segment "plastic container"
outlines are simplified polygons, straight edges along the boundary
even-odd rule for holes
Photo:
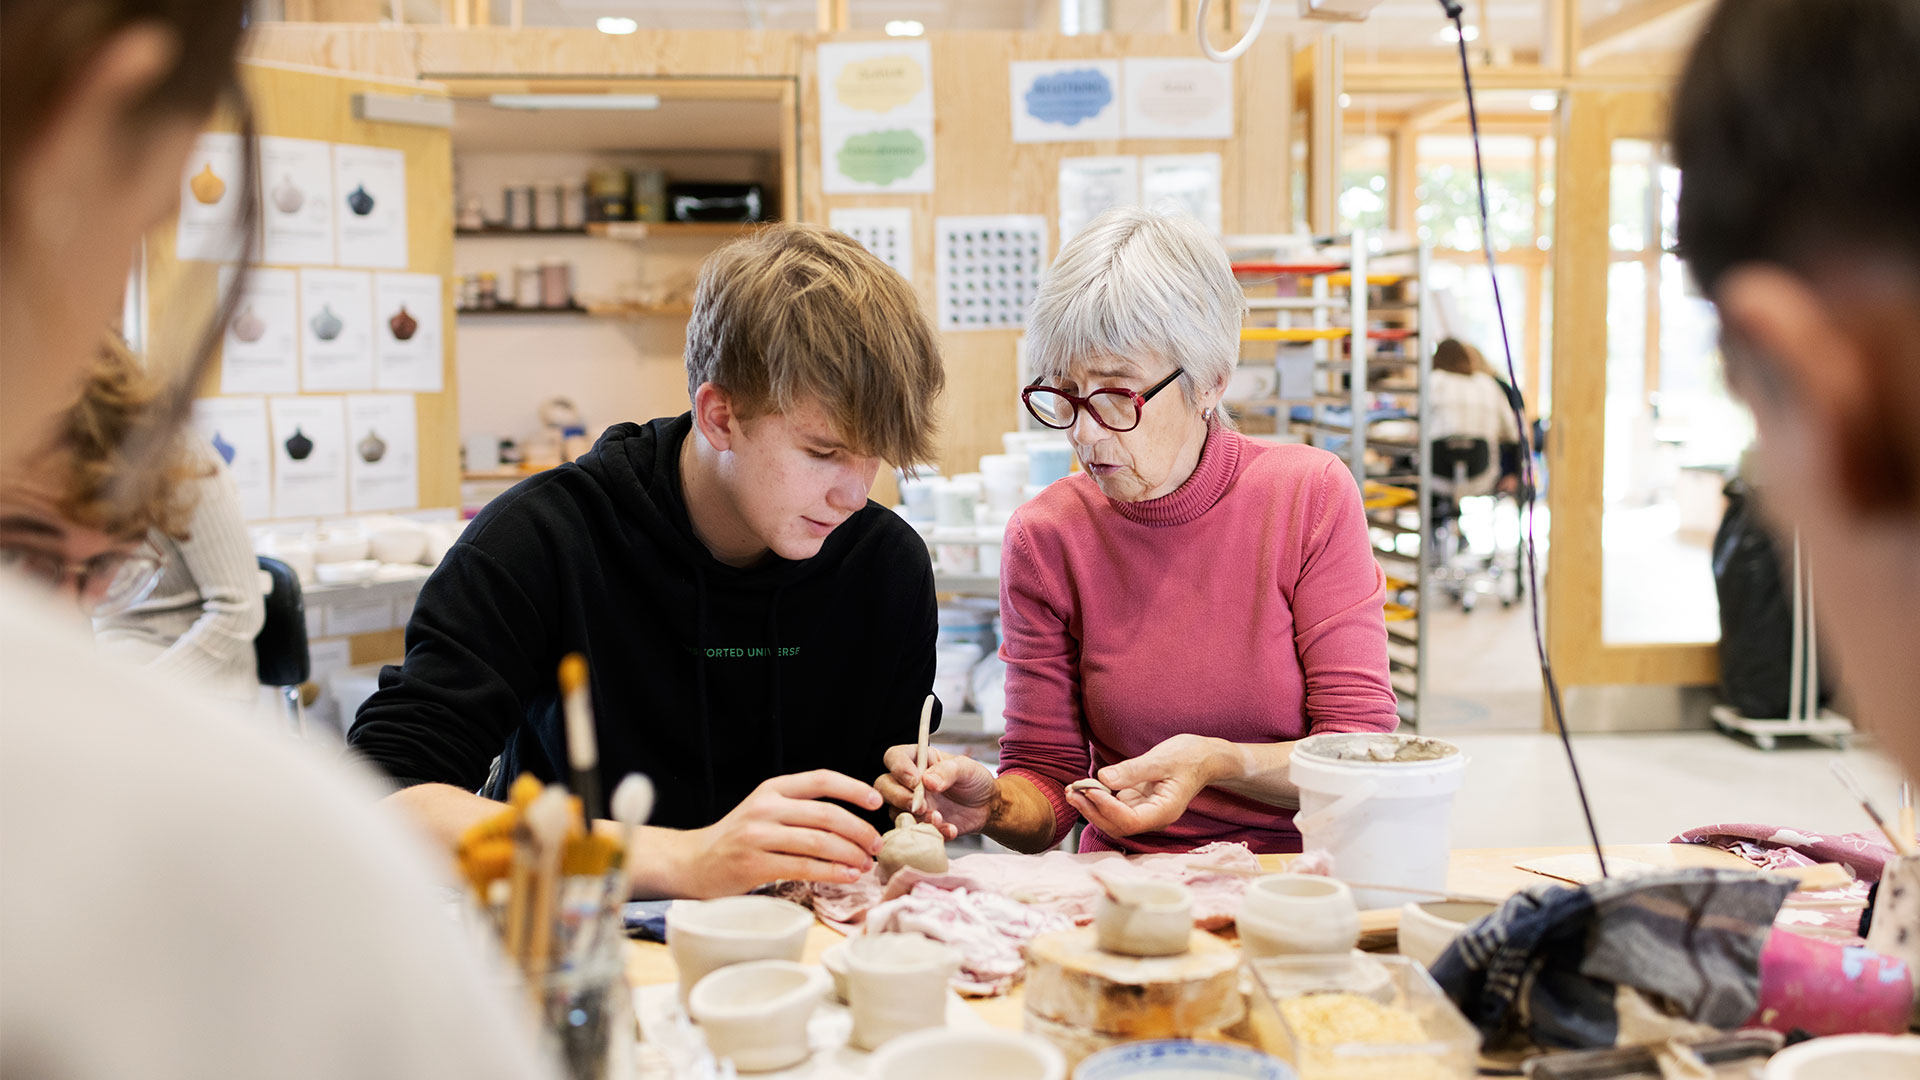
[[[1027,450],[1029,461],[1028,484],[1043,487],[1069,475],[1072,469],[1073,451],[1070,443],[1064,440],[1031,443]]]
[[[1467,756],[1450,742],[1413,735],[1369,733],[1331,733],[1309,737],[1295,746],[1289,773],[1301,792],[1301,808],[1295,819],[1305,850],[1325,850],[1332,857],[1334,875],[1344,880],[1435,891],[1446,889],[1452,803],[1465,775]],[[1397,907],[1406,902],[1406,894],[1354,888],[1355,901],[1362,910]]]
[[[1480,1036],[1421,967],[1402,956],[1362,956],[1385,971],[1388,983],[1379,995],[1354,994],[1348,969],[1317,957],[1276,957],[1249,962],[1254,990],[1249,1002],[1249,1023],[1258,1046],[1292,1064],[1301,1080],[1397,1080],[1403,1076],[1429,1080],[1476,1078]],[[1316,1005],[1328,1006],[1332,994],[1340,994],[1357,1014],[1388,1016],[1417,1025],[1419,1038],[1393,1038],[1384,1026],[1378,1039],[1330,1042],[1321,1034],[1297,1024],[1287,1002],[1318,998]]]
[[[986,503],[989,513],[1010,514],[1025,500],[1024,489],[1030,469],[1030,461],[1026,454],[990,454],[980,457],[980,472],[982,476]]]
[[[936,645],[971,644],[990,651],[996,644],[991,628],[991,623],[997,612],[997,603],[981,598],[977,600],[971,598],[951,601],[937,606],[936,615],[938,629]]]
[[[901,500],[902,516],[913,522],[931,522],[935,520],[934,494],[937,483],[941,478],[937,472],[922,472],[916,476],[907,476],[904,471],[896,470],[896,477]]]
[[[933,503],[936,523],[943,527],[970,527],[974,525],[979,490],[977,486],[954,479],[933,480]]]
[[[1817,1036],[1871,1033],[1895,1034],[1907,1031],[1913,1001],[1912,974],[1900,960],[1860,945],[1818,940],[1779,929],[1769,935],[1761,954],[1759,997],[1755,1013],[1747,1024],[1789,1034],[1796,1028]]]

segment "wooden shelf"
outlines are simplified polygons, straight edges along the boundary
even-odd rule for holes
[[[602,238],[627,241],[642,241],[657,237],[712,237],[729,238],[737,236],[768,223],[764,222],[737,223],[733,222],[622,222],[590,223],[587,227],[588,235]]]
[[[685,318],[692,314],[691,305],[646,306],[635,304],[596,304],[583,306],[576,304],[565,308],[527,308],[509,307],[457,311],[458,316],[549,316],[562,315],[614,319]]]
[[[1307,342],[1338,339],[1350,336],[1349,328],[1342,327],[1316,328],[1308,327],[1242,327],[1239,337],[1242,342]]]
[[[580,228],[542,229],[514,229],[497,225],[489,225],[477,230],[456,229],[454,235],[458,238],[526,238],[587,237],[628,241],[641,241],[655,237],[732,237],[767,223],[701,222],[655,222],[619,221],[590,223]]]
[[[456,229],[454,234],[456,238],[546,238],[576,236],[581,237],[590,235],[587,228],[531,229],[518,229],[497,225],[488,225],[478,229]]]

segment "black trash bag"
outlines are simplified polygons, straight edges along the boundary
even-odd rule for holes
[[[1721,693],[1726,702],[1744,716],[1757,719],[1787,718],[1792,674],[1793,600],[1790,559],[1782,560],[1780,548],[1761,521],[1750,489],[1737,477],[1724,487],[1728,505],[1712,547],[1721,636],[1719,652]],[[1819,702],[1824,706],[1831,698],[1823,678]]]

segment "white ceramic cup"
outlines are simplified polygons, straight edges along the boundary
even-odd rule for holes
[[[1192,931],[1192,893],[1186,886],[1177,883],[1156,881],[1116,882],[1113,886],[1122,899],[1103,894],[1097,906],[1095,920],[1097,945],[1106,952],[1143,957],[1177,955],[1189,951]]]
[[[805,1060],[809,1054],[808,1023],[815,1009],[830,988],[829,978],[822,970],[786,960],[764,960],[730,965],[706,975],[693,989],[687,1007],[700,1026],[715,1057],[730,1059],[740,1072],[760,1072],[786,1068]]]
[[[1410,902],[1403,906],[1398,932],[1399,953],[1429,969],[1467,926],[1498,909],[1498,905],[1482,902],[1450,901]]]
[[[814,921],[812,913],[797,903],[765,896],[738,896],[706,901],[677,901],[669,907],[666,920],[668,946],[678,972],[681,1003],[687,1005],[692,988],[707,974],[727,966],[761,960],[799,961],[808,931]]]
[[[1255,879],[1248,888],[1236,923],[1244,951],[1251,958],[1282,955],[1343,955],[1353,948],[1359,937],[1359,914],[1347,884],[1327,877],[1299,874],[1274,874]]]
[[[878,1080],[1065,1080],[1067,1064],[1061,1051],[1037,1035],[1005,1031],[941,1030],[916,1032],[889,1043],[872,1057],[869,1075]]]
[[[960,954],[950,947],[918,934],[887,933],[850,938],[845,955],[847,998],[853,1020],[851,1043],[858,1048],[872,1050],[913,1031],[945,1026],[949,980],[960,964]]]

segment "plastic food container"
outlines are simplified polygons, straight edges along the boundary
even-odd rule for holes
[[[1260,1047],[1293,1065],[1301,1080],[1467,1080],[1476,1076],[1480,1036],[1420,966],[1402,956],[1367,957],[1386,969],[1391,992],[1365,997],[1343,987],[1343,974],[1317,957],[1278,957],[1249,961],[1255,989],[1249,1007],[1250,1024]]]

